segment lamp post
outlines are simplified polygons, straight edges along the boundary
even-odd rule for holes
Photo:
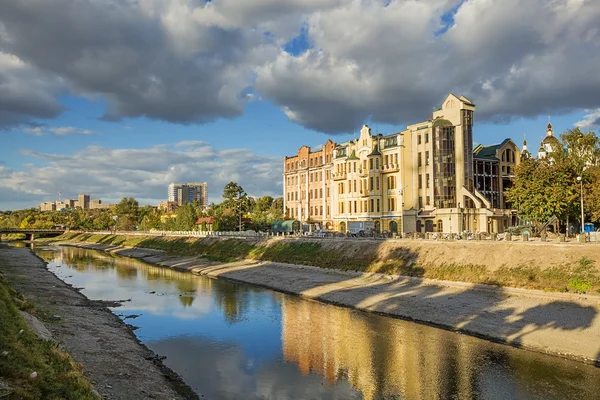
[[[581,234],[583,235],[585,231],[584,230],[584,212],[583,193],[583,181],[582,176],[578,176],[576,180],[580,182],[580,198],[581,218]]]

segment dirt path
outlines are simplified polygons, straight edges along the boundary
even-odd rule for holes
[[[101,302],[91,301],[46,269],[45,263],[35,256],[29,249],[9,247],[0,245],[0,271],[13,286],[35,304],[37,309],[52,318],[44,323],[55,340],[63,346],[77,362],[83,364],[85,372],[98,392],[106,399],[174,399],[197,398],[186,386],[182,384],[174,373],[153,359],[154,354],[139,342],[131,330]]]
[[[120,255],[140,259],[150,263],[193,273],[239,281],[326,302],[421,322],[536,351],[579,360],[600,366],[600,296],[562,293],[549,293],[541,291],[509,288],[375,274],[365,274],[278,263],[245,261],[227,264],[221,264],[194,257],[179,258],[166,255],[160,251],[147,249],[132,249],[94,244],[76,244],[81,247],[114,252]]]

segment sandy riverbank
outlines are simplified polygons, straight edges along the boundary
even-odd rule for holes
[[[96,244],[77,243],[76,246],[110,252],[123,256],[135,258],[153,264],[217,278],[223,278],[252,284],[321,301],[425,323],[536,351],[579,360],[600,366],[600,296],[562,293],[548,293],[541,291],[509,288],[376,274],[347,272],[281,263],[253,261],[243,261],[231,263],[220,263],[197,257],[176,257],[157,250]]]
[[[75,360],[84,366],[85,373],[99,393],[106,399],[175,399],[198,398],[179,379],[174,373],[153,358],[154,354],[139,342],[133,332],[115,315],[108,309],[106,303],[89,300],[74,288],[64,283],[48,270],[45,263],[33,254],[29,249],[4,246],[0,246],[0,271],[16,290],[20,292],[42,312],[53,317],[53,321],[43,321],[55,340],[69,352]]]

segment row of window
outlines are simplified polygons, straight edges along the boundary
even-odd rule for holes
[[[381,212],[381,204],[380,199],[372,199],[368,200],[355,201],[342,202],[344,201],[338,203],[338,209],[340,214],[364,213],[369,212]],[[387,211],[397,211],[397,202],[395,198],[389,198],[387,202]]]
[[[321,188],[317,189],[312,189],[308,191],[309,200],[310,199],[322,199],[323,197],[323,190],[324,189]],[[288,192],[286,196],[287,201],[297,201],[299,198],[299,194],[298,190],[293,192]],[[306,192],[302,191],[301,197],[302,201],[306,199]],[[329,188],[326,188],[326,192],[325,193],[326,197],[329,197]]]
[[[323,216],[324,214],[325,207],[323,206],[316,206],[312,207],[309,207],[309,212],[310,216]],[[300,216],[297,209],[293,207],[289,207],[287,211],[287,217],[294,218],[299,218]],[[327,206],[327,215],[330,215],[330,208],[331,207]]]
[[[318,156],[310,157],[308,163],[309,167],[315,167],[323,165],[325,163],[331,163],[332,159],[330,154],[325,156]],[[285,164],[285,171],[297,170],[300,168],[306,168],[307,160],[303,159],[300,161],[290,161]]]
[[[339,174],[354,172],[356,173],[358,169],[362,167],[365,171],[367,168],[367,160],[365,159],[361,161],[348,161],[345,163],[341,163],[337,164],[336,168],[336,172]],[[398,153],[385,155],[382,164],[387,166],[393,163],[398,164]],[[377,157],[368,159],[369,170],[378,169],[380,168],[380,159]]]
[[[418,189],[422,189],[423,187],[423,175],[419,173],[418,178]],[[430,174],[428,173],[424,175],[427,177],[426,178],[425,182],[426,186],[426,188],[430,188]]]

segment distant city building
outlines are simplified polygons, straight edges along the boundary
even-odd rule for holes
[[[177,209],[178,205],[176,202],[172,201],[163,201],[158,204],[158,209],[164,211],[166,211],[170,213],[174,212]]]
[[[73,199],[67,199],[63,201],[60,200],[52,202],[47,202],[41,203],[39,207],[41,211],[58,211],[70,209],[74,209],[80,207],[83,209],[106,209],[110,208],[114,206],[114,204],[102,203],[102,200],[98,199],[91,200],[89,194],[79,194],[77,200]]]
[[[208,192],[207,183],[192,182],[181,184],[173,183],[168,186],[168,202],[173,202],[180,206],[187,203],[192,203],[196,200],[203,207],[207,207],[208,203]]]
[[[78,201],[79,207],[83,208],[84,209],[89,209],[90,197],[90,195],[88,194],[79,194],[78,197]]]

